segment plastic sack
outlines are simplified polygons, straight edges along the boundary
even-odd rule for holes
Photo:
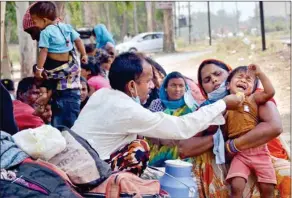
[[[12,136],[12,137],[16,145],[30,156],[35,159],[41,159],[47,161],[59,153],[63,151],[66,147],[66,141],[59,130],[49,125],[43,125],[37,128],[23,130]]]

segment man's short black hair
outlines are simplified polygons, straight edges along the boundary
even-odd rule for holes
[[[226,81],[226,84],[230,83],[235,74],[236,74],[240,72],[247,72],[248,68],[247,66],[240,66],[238,67],[233,70],[232,71],[229,75]],[[252,93],[254,93],[258,87],[258,85],[259,81],[257,77],[255,77],[254,83],[254,87]]]
[[[142,73],[143,72],[143,68],[142,64],[145,59],[141,54],[139,54],[132,52],[125,52],[116,57],[110,68],[109,75],[110,84],[112,88],[124,92],[125,90],[126,85],[129,81],[138,79]]]
[[[48,1],[40,1],[36,3],[30,8],[30,15],[35,15],[41,18],[46,18],[53,21],[57,18],[57,8],[55,3]]]
[[[16,95],[17,99],[19,99],[21,93],[24,93],[31,89],[32,89],[33,85],[35,85],[35,81],[34,77],[26,77],[19,81]]]

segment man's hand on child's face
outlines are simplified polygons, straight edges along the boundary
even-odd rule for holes
[[[81,59],[81,61],[83,64],[87,64],[88,62],[88,56],[87,55],[83,55]]]

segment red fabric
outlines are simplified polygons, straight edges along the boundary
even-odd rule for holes
[[[23,29],[24,31],[30,28],[35,27],[36,27],[33,22],[31,18],[30,12],[30,8],[36,3],[38,2],[35,2],[31,4],[24,15],[23,20]],[[57,18],[56,20],[57,22],[61,21],[60,18]]]
[[[35,26],[31,18],[30,11],[30,9],[36,2],[32,4],[31,4],[27,10],[23,18],[23,29],[24,31],[30,28],[35,27]]]
[[[288,161],[288,156],[287,152],[283,147],[280,140],[277,138],[275,138],[269,142],[268,143],[268,148],[272,156],[283,159],[287,159]]]
[[[30,106],[18,100],[14,100],[13,103],[13,110],[15,119],[18,127],[20,131],[26,129],[31,128],[35,128],[45,124],[43,120],[39,117],[32,114],[35,110]]]

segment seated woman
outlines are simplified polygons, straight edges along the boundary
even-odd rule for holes
[[[200,197],[228,197],[230,194],[230,187],[225,180],[229,166],[227,165],[217,165],[215,162],[215,156],[212,150],[214,144],[213,141],[213,134],[200,137],[194,137],[187,140],[181,140],[179,146],[180,158],[193,157],[194,163],[193,171],[197,179],[198,188]],[[259,106],[259,114],[261,122],[253,129],[244,135],[235,139],[236,146],[239,150],[243,150],[259,146],[272,140],[279,135],[282,131],[280,116],[273,101],[266,102],[266,104]],[[218,89],[222,83],[226,80],[231,69],[228,65],[218,60],[210,59],[202,62],[198,70],[198,78],[199,84],[206,99],[211,98],[220,98],[220,93],[218,93],[214,96],[213,91]],[[290,162],[286,160],[273,157],[273,163],[276,171],[277,183],[275,190],[274,195],[278,197],[290,197],[290,185],[291,181],[290,172]],[[246,186],[243,197],[260,197],[257,183],[254,177],[249,177]]]
[[[89,57],[88,59],[88,63],[81,63],[81,76],[88,80],[87,81],[89,85],[90,90],[89,91],[89,95],[90,97],[93,93],[101,88],[110,88],[110,86],[109,82],[103,75],[96,56],[92,57]]]
[[[161,111],[167,114],[177,116],[181,116],[192,112],[197,109],[198,105],[192,97],[190,90],[183,75],[178,72],[173,72],[167,75],[161,86],[159,90],[159,98],[152,101],[148,109],[153,112],[157,112]],[[177,145],[178,141],[151,139],[149,137],[148,141],[150,146],[150,154],[149,165],[159,167],[165,166],[165,161],[172,159],[178,159],[178,149]],[[193,99],[191,101],[185,99],[189,98]],[[168,145],[173,145],[171,146],[166,146],[168,141]]]

